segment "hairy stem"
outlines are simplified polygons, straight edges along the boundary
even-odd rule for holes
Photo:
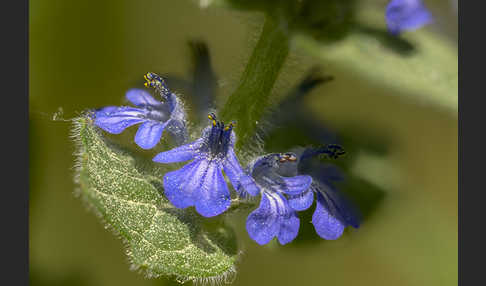
[[[266,17],[263,29],[257,44],[254,49],[247,65],[241,77],[240,83],[238,87],[235,91],[228,99],[220,114],[223,120],[236,120],[237,124],[235,131],[238,135],[237,148],[240,149],[250,143],[254,135],[259,121],[268,105],[268,100],[275,82],[289,52],[289,42],[286,34],[274,19]]]

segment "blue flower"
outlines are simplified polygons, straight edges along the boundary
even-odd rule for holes
[[[221,122],[217,122],[215,114],[210,114],[208,119],[212,120],[212,125],[204,129],[200,138],[193,142],[156,155],[152,160],[161,163],[172,163],[193,160],[179,170],[166,173],[163,179],[165,195],[172,204],[179,208],[186,208],[194,205],[197,212],[206,217],[216,216],[227,210],[231,202],[230,193],[223,176],[223,169],[236,191],[242,188],[251,194],[257,194],[257,189],[253,179],[244,173],[234,152],[236,137],[232,130],[233,122],[226,126]]]
[[[147,81],[146,86],[150,86],[157,90],[164,100],[164,103],[155,99],[146,91],[139,89],[129,89],[126,94],[126,99],[135,105],[136,107],[123,106],[119,107],[113,106],[102,108],[96,111],[94,124],[106,131],[113,134],[119,134],[128,127],[142,122],[135,136],[135,143],[144,149],[149,149],[154,147],[159,141],[162,135],[163,131],[167,128],[175,138],[178,143],[182,143],[186,138],[185,114],[182,104],[175,94],[170,92],[165,86],[163,80],[155,74],[149,72],[145,77]]]
[[[432,22],[432,17],[430,13],[427,9],[423,4],[421,0],[393,0],[387,5],[386,9],[385,16],[389,32],[394,35],[398,35],[405,30],[414,30]]]
[[[306,149],[295,150],[298,155],[297,173],[308,174],[312,177],[312,183],[310,188],[298,195],[289,196],[289,203],[290,207],[297,211],[302,211],[307,209],[312,205],[315,193],[316,197],[316,208],[313,214],[312,223],[318,235],[323,238],[329,240],[334,240],[340,237],[347,226],[351,226],[355,228],[359,228],[359,215],[349,201],[334,187],[333,182],[340,181],[344,179],[340,171],[334,165],[320,163],[318,160],[311,160],[318,155],[325,153],[334,158],[339,155],[343,154],[343,150],[334,145],[330,145],[331,148]]]
[[[312,180],[311,176],[293,176],[284,170],[292,168],[287,166],[294,164],[297,159],[295,155],[290,153],[283,154],[273,153],[256,158],[248,167],[248,172],[254,179],[261,194],[261,199],[259,207],[250,214],[247,219],[246,224],[247,231],[250,237],[260,245],[268,244],[275,236],[282,245],[291,242],[297,236],[300,225],[300,221],[295,211],[291,207],[285,196],[290,195],[297,196],[310,187]]]

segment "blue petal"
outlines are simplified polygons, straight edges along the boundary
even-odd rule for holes
[[[412,30],[417,29],[423,26],[432,22],[432,17],[430,13],[423,4],[421,0],[392,0],[387,6],[385,14],[387,25],[389,30],[392,34],[396,35],[405,30]]]
[[[208,166],[208,162],[205,160],[195,160],[178,170],[166,173],[163,179],[164,189],[164,193],[168,200],[175,206],[179,208],[186,208],[194,205],[193,192],[200,187],[200,183],[201,175],[204,173]]]
[[[297,237],[300,225],[300,221],[295,212],[288,209],[288,213],[281,218],[280,231],[279,229],[278,238],[279,242],[283,245],[288,243],[292,241]]]
[[[298,195],[290,196],[288,198],[289,206],[293,209],[297,211],[302,211],[307,209],[312,205],[314,198],[314,192],[310,189],[308,189],[308,190]]]
[[[227,156],[223,164],[224,171],[227,176],[232,184],[235,190],[239,192],[243,191],[242,188],[252,196],[258,195],[259,189],[254,181],[251,177],[244,173],[234,152],[233,148],[229,148],[228,153],[227,151]]]
[[[98,113],[104,113],[106,114],[111,113],[115,111],[121,107],[115,106],[109,106],[101,108],[95,111]]]
[[[223,164],[224,171],[227,176],[235,189],[237,191],[240,187],[240,176],[244,173],[242,169],[234,152],[233,148],[228,148],[227,154]]]
[[[350,225],[355,228],[359,228],[361,218],[358,209],[341,193],[331,184],[322,182],[317,182],[315,186],[318,186],[316,190],[319,190],[323,197],[327,202],[328,205],[332,205],[334,210],[336,211],[336,215],[346,225]]]
[[[243,174],[240,178],[240,185],[242,187],[238,190],[241,194],[242,193],[244,189],[244,191],[252,196],[255,196],[259,194],[260,190],[260,189],[257,185],[252,177],[246,174]]]
[[[162,102],[158,101],[151,96],[148,92],[142,89],[131,89],[126,92],[126,99],[133,103],[135,105],[139,107],[152,106],[157,106],[162,104]]]
[[[312,222],[317,233],[321,237],[328,240],[335,240],[341,236],[345,227],[344,223],[341,220],[338,215],[334,205],[328,203],[324,198],[321,193],[317,192],[317,206],[312,218]]]
[[[221,170],[222,166],[220,164],[213,161],[208,164],[205,170],[200,169],[200,172],[194,175],[199,177],[199,187],[194,190],[194,195],[196,211],[203,216],[208,217],[212,217],[220,214],[229,208],[231,201],[230,193]]]
[[[94,124],[106,131],[113,134],[119,134],[128,127],[133,125],[148,120],[144,118],[146,112],[137,108],[127,107],[110,107],[112,106],[96,111]]]
[[[252,239],[261,245],[267,244],[269,242],[278,234],[280,226],[279,216],[278,212],[278,208],[274,200],[268,198],[266,193],[262,193],[260,204],[258,209],[254,210],[248,217],[246,223],[247,232]]]
[[[259,208],[250,214],[247,219],[246,225],[249,236],[254,240],[261,245],[268,243],[276,236],[281,244],[285,244],[294,240],[298,233],[300,222],[296,214],[289,206],[285,198],[281,194],[272,192],[263,192],[262,194]]]
[[[171,134],[174,140],[176,145],[180,145],[186,142],[188,138],[188,133],[186,127],[185,121],[177,119],[173,116],[171,116],[175,114],[173,112],[171,115],[170,124],[167,126],[168,130]]]
[[[290,195],[298,195],[300,194],[309,188],[312,182],[312,177],[311,177],[307,175],[298,175],[300,176],[288,177],[281,177],[285,185],[283,186],[282,191],[287,194]]]
[[[199,139],[195,141],[188,144],[177,147],[168,151],[162,152],[156,155],[153,159],[153,161],[161,163],[173,163],[185,161],[193,159],[195,157],[197,149],[201,146],[202,140]]]
[[[135,141],[137,145],[144,149],[150,149],[157,145],[162,135],[163,130],[169,121],[163,123],[155,121],[147,121],[140,126],[135,136]]]

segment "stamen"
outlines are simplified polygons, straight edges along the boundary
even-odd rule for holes
[[[170,92],[166,86],[164,80],[158,75],[154,73],[150,72],[149,72],[144,75],[144,79],[147,81],[144,84],[145,87],[151,87],[155,89],[163,96],[165,96],[170,93]]]
[[[289,161],[294,162],[297,160],[297,157],[291,154],[288,159]]]
[[[215,126],[217,125],[217,120],[216,122],[217,118],[216,115],[214,113],[210,113],[209,115],[208,113],[208,119],[212,121],[212,125]]]
[[[231,129],[235,126],[235,121],[231,121],[224,129],[224,131],[227,131]]]

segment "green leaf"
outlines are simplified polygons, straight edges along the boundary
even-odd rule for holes
[[[162,181],[163,172],[157,169],[156,164],[137,158],[105,139],[93,124],[89,116],[83,116],[73,120],[74,126],[72,134],[77,147],[77,172],[76,180],[80,187],[76,192],[87,204],[124,242],[132,265],[132,269],[141,270],[149,277],[156,277],[162,275],[175,275],[179,281],[196,280],[202,281],[223,279],[234,272],[234,264],[237,257],[236,239],[232,230],[219,225],[207,233],[203,224],[210,220],[205,221],[192,210],[177,209],[163,196]]]
[[[373,84],[390,90],[390,96],[401,95],[417,103],[440,108],[457,116],[458,92],[458,62],[457,48],[435,33],[429,31],[425,28],[404,33],[399,39],[387,34],[382,10],[366,9],[360,9],[360,21],[363,25],[341,41],[327,45],[312,38],[302,35],[295,37],[294,42],[297,46],[318,59],[326,66],[327,70],[338,69],[345,73],[357,74]]]

